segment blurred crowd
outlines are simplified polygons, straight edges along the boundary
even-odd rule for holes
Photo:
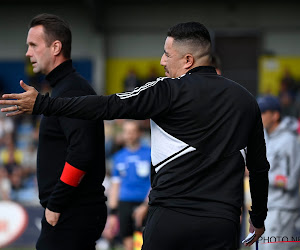
[[[38,204],[38,196],[36,180],[36,169],[37,153],[38,137],[40,117],[23,116],[19,118],[4,117],[6,116],[0,112],[0,200],[11,200],[22,203],[34,204]],[[125,120],[115,120],[113,121],[105,121],[105,135],[107,179],[104,185],[109,185],[109,178],[111,173],[112,163],[112,156],[125,145],[122,134],[122,125]],[[149,120],[139,122],[143,133],[141,137],[142,144],[146,145],[150,145],[150,125]]]
[[[281,79],[279,92],[278,96],[280,100],[281,106],[281,112],[282,116],[289,116],[296,117],[298,120],[300,116],[300,82],[293,77],[289,69],[287,68],[286,68],[283,73],[283,77]]]
[[[11,200],[22,203],[29,204],[38,204],[38,199],[36,177],[36,160],[37,154],[38,132],[39,121],[38,117],[25,117],[13,118],[5,117],[5,114],[0,114],[0,200]]]

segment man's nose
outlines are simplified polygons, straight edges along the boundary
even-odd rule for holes
[[[163,54],[161,58],[160,65],[165,66],[165,55]]]
[[[31,56],[30,49],[28,47],[26,54],[25,55],[26,57],[30,57]]]

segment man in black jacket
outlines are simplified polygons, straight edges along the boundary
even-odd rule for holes
[[[167,77],[158,79],[132,91],[108,96],[95,96],[71,98],[52,98],[38,94],[35,89],[21,82],[21,86],[25,89],[26,93],[5,95],[2,97],[18,100],[0,101],[0,104],[19,105],[2,109],[2,111],[15,111],[9,115],[28,113],[72,117],[87,119],[112,119],[121,118],[144,119],[151,118],[151,154],[152,162],[151,191],[149,195],[149,212],[144,233],[143,250],[238,249],[237,243],[239,220],[243,199],[243,181],[245,166],[249,169],[252,204],[250,231],[255,233],[255,237],[245,245],[252,245],[264,233],[264,222],[267,212],[268,178],[269,163],[266,158],[265,144],[260,111],[255,99],[248,91],[238,84],[217,74],[214,68],[210,66],[211,42],[209,33],[203,24],[193,22],[177,24],[168,31],[161,63],[164,67]]]
[[[104,135],[103,120],[87,121],[62,117],[47,117],[43,116],[41,122],[40,127],[37,166],[37,175],[40,203],[45,209],[45,215],[42,221],[42,230],[36,246],[38,250],[76,249],[81,250],[95,249],[95,242],[100,237],[106,222],[106,209],[103,182],[105,174]],[[55,15],[41,14],[32,19],[28,33],[27,42],[28,48],[26,56],[30,58],[34,72],[45,74],[46,78],[52,89],[52,97],[70,97],[96,94],[88,82],[79,75],[72,66],[71,55],[71,32],[67,23]]]

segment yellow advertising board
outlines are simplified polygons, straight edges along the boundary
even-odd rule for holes
[[[143,84],[146,83],[146,79],[149,77],[150,71],[155,71],[157,77],[165,76],[163,67],[160,64],[160,58],[111,58],[107,60],[106,67],[106,94],[111,94],[124,91],[124,83],[129,71],[135,71],[137,76]],[[284,56],[261,56],[259,59],[259,88],[258,90],[259,94],[271,94],[278,95],[281,81],[287,71],[288,71],[295,80],[299,82],[300,80],[300,57]]]
[[[280,84],[282,79],[286,73],[290,74],[292,78],[299,82],[300,76],[300,57],[270,56],[262,56],[259,60],[259,94],[271,94],[278,95],[280,88]]]
[[[130,58],[120,58],[116,59],[108,59],[106,66],[106,94],[112,94],[124,91],[124,82],[126,77],[130,71],[134,71],[139,79],[141,80],[142,84],[146,83],[147,79],[152,71],[156,73],[156,77],[160,77],[165,76],[163,67],[160,64],[160,58],[138,58],[134,59]]]

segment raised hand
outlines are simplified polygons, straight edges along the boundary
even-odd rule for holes
[[[5,94],[1,97],[8,100],[0,100],[0,105],[11,105],[11,106],[4,108],[1,109],[2,112],[11,112],[6,114],[6,116],[14,116],[22,114],[32,114],[33,109],[38,92],[35,88],[30,86],[26,84],[21,80],[20,82],[20,86],[25,90],[25,92],[17,94]]]

